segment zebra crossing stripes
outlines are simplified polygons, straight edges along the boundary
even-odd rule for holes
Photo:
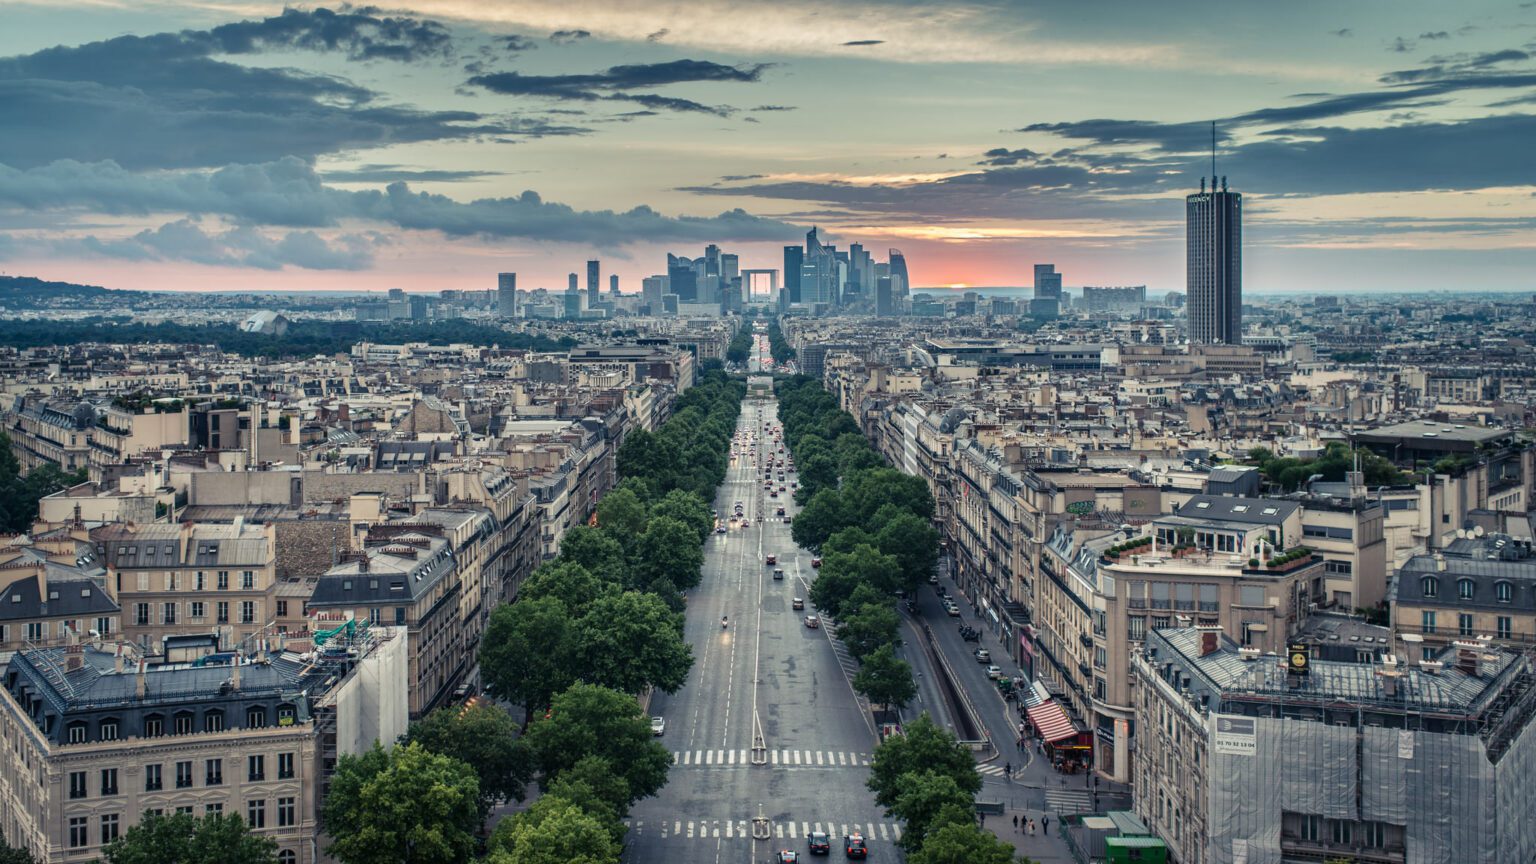
[[[870,765],[871,753],[850,751],[772,750],[768,753],[770,766],[786,768],[807,768],[866,767]],[[696,767],[731,767],[748,766],[752,763],[749,749],[672,751],[672,764],[677,766]],[[982,766],[981,770],[985,772],[986,766]]]
[[[700,840],[713,839],[752,839],[750,820],[737,820],[703,819],[699,820],[677,820],[648,823],[643,820],[624,820],[624,825],[632,836],[656,835],[663,839]],[[835,821],[776,821],[769,824],[771,837],[778,840],[793,840],[808,839],[814,832],[824,832],[835,842],[853,832],[861,833],[866,839],[893,842],[900,840],[903,832],[899,823],[889,822],[844,823]]]
[[[1088,790],[1076,788],[1047,788],[1044,793],[1047,809],[1060,814],[1075,814],[1093,812],[1092,795]]]

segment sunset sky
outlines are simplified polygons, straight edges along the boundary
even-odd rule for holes
[[[559,287],[592,256],[634,292],[641,277],[663,271],[666,251],[694,256],[710,241],[741,255],[742,267],[781,267],[781,247],[817,224],[835,243],[904,250],[915,285],[1029,285],[1034,262],[1055,262],[1068,286],[1146,284],[1151,291],[1183,290],[1183,198],[1210,172],[1210,122],[1218,122],[1218,172],[1245,195],[1245,292],[1536,289],[1536,1],[1227,2],[734,2],[722,0],[405,0],[379,9],[223,0],[0,1],[0,272],[128,288],[191,290],[346,290],[494,288],[496,271],[518,271],[520,287]]]

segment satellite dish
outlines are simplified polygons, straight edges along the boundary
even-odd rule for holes
[[[1479,538],[1483,537],[1485,533],[1484,528],[1480,525],[1473,528],[1473,536]]]

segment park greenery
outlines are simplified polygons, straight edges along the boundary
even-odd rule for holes
[[[795,352],[788,344],[784,338],[776,319],[770,319],[768,327],[768,333],[770,352],[772,360],[775,365],[782,365],[795,357]]]
[[[910,664],[895,655],[901,622],[894,605],[900,596],[911,596],[932,571],[937,559],[938,535],[931,523],[935,504],[924,481],[890,468],[864,437],[853,420],[815,380],[798,375],[778,383],[779,413],[786,441],[799,469],[798,501],[804,506],[791,526],[796,543],[819,553],[823,561],[810,597],[819,609],[839,622],[838,637],[861,664],[853,687],[873,703],[897,710],[916,696]]]
[[[1331,442],[1316,459],[1277,456],[1267,448],[1255,447],[1247,452],[1248,462],[1258,467],[1265,480],[1283,492],[1298,491],[1313,475],[1321,475],[1321,479],[1332,482],[1342,482],[1347,472],[1353,471],[1357,456],[1366,486],[1392,485],[1406,480],[1389,460],[1365,449],[1353,450],[1341,442]]]
[[[752,318],[744,319],[728,346],[725,355],[726,361],[737,366],[742,366],[747,363],[752,349]]]
[[[947,730],[941,728],[925,713],[907,725],[903,735],[889,737],[875,749],[867,785],[887,815],[901,820],[905,826],[899,843],[907,853],[907,861],[931,864],[961,864],[965,862],[1008,864],[1016,860],[1011,846],[977,825],[973,802],[982,785],[972,754]]]
[[[569,349],[577,343],[567,336],[553,339],[542,334],[514,333],[493,325],[462,321],[379,323],[316,321],[292,321],[283,336],[244,332],[230,322],[199,325],[171,322],[152,324],[136,323],[127,318],[94,316],[70,320],[8,320],[0,332],[0,347],[24,348],[93,343],[210,345],[237,355],[270,359],[346,353],[359,341],[390,344],[423,343],[434,345],[465,343],[481,346],[541,351]]]
[[[65,471],[52,464],[45,464],[23,476],[20,471],[20,464],[12,450],[11,439],[4,431],[0,431],[0,531],[8,533],[20,533],[28,531],[37,517],[40,498],[88,480],[85,469]]]
[[[184,813],[168,814],[150,813],[102,849],[105,864],[276,864],[278,845],[272,838],[251,832],[241,816],[212,813],[199,817]]]

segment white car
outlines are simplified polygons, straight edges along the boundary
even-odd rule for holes
[[[651,731],[654,736],[660,736],[664,735],[666,723],[664,717],[660,716],[653,716],[651,719]]]
[[[1002,677],[1002,673],[1000,667],[996,665],[989,665],[986,671],[987,677],[994,680]]]

